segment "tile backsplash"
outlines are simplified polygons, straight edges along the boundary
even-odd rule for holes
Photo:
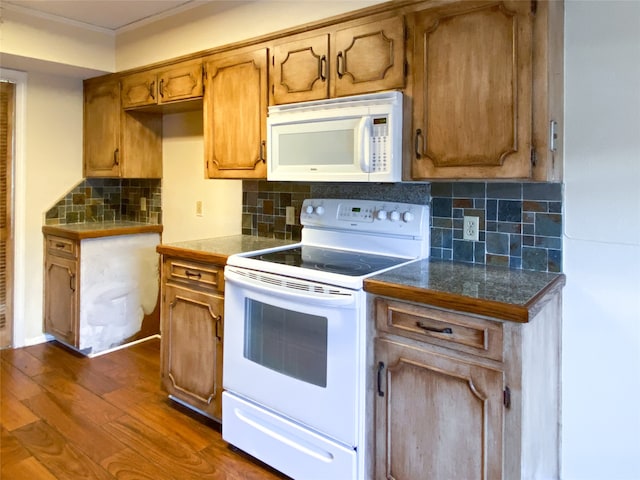
[[[46,225],[57,225],[92,222],[133,221],[154,224],[162,224],[161,179],[102,179],[90,178],[82,181],[68,192],[65,196],[46,212],[45,221]],[[143,209],[141,198],[145,199],[146,205]]]
[[[361,198],[424,204],[431,202],[431,257],[463,262],[499,265],[528,270],[560,272],[562,267],[562,184],[505,182],[501,183],[479,182],[450,182],[379,184],[271,182],[260,180],[244,180],[243,185],[243,207],[242,234],[300,240],[301,225],[286,225],[286,206],[293,206],[298,219],[303,200],[307,198]],[[464,215],[479,217],[479,241],[463,240],[462,228]]]

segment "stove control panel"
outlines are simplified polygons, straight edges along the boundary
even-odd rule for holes
[[[392,233],[396,232],[406,235],[414,235],[419,236],[423,228],[428,228],[428,205],[408,204],[404,203],[369,200],[325,199],[307,199],[303,203],[300,219],[303,226],[311,226],[321,228],[333,228],[357,231],[366,231],[384,233]]]

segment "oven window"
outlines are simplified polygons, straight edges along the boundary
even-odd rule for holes
[[[327,379],[327,335],[328,321],[326,317],[312,315],[266,304],[252,299],[246,299],[246,306],[244,350],[244,357],[265,367],[296,379],[322,387],[326,387]]]

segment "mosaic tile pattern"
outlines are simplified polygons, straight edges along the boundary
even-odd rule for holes
[[[243,234],[299,241],[301,226],[285,225],[286,206],[295,206],[297,219],[304,198],[351,198],[374,199],[422,204],[431,203],[431,257],[470,263],[508,266],[512,268],[546,272],[560,272],[562,267],[562,184],[534,183],[445,182],[421,183],[372,184],[273,182],[257,180],[243,182]],[[479,216],[479,242],[462,240],[463,216]]]
[[[507,266],[512,268],[548,272],[560,272],[562,268],[562,184],[538,183],[470,183],[439,182],[431,184],[432,206],[431,257],[471,263]],[[463,240],[463,216],[479,216],[479,241]]]
[[[45,216],[45,224],[50,225],[57,225],[96,222],[125,221],[133,221],[154,224],[162,224],[161,193],[161,179],[93,179],[85,179],[77,185],[48,211]],[[141,198],[146,198],[146,211],[141,209]]]
[[[429,184],[422,183],[408,184],[382,184],[336,183],[269,182],[262,180],[244,180],[243,185],[243,203],[242,234],[253,235],[289,240],[299,241],[302,227],[298,224],[302,202],[308,198],[335,198],[372,199],[410,203],[427,204],[429,197]],[[295,207],[296,225],[286,225],[286,206],[291,206]]]

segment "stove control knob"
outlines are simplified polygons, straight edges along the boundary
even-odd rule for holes
[[[383,210],[378,210],[376,213],[376,218],[379,220],[386,220],[387,218],[387,211]]]
[[[392,211],[390,215],[390,220],[394,222],[400,220],[400,213],[397,211]]]
[[[314,207],[310,205],[308,205],[307,207],[306,205],[305,212],[308,214],[312,214],[314,210]]]
[[[404,222],[408,223],[413,221],[415,217],[413,213],[408,211],[403,213],[403,217],[402,217]]]
[[[315,209],[316,214],[321,216],[322,215],[324,214],[325,210],[325,208],[324,207],[320,205],[321,206],[317,206]]]

